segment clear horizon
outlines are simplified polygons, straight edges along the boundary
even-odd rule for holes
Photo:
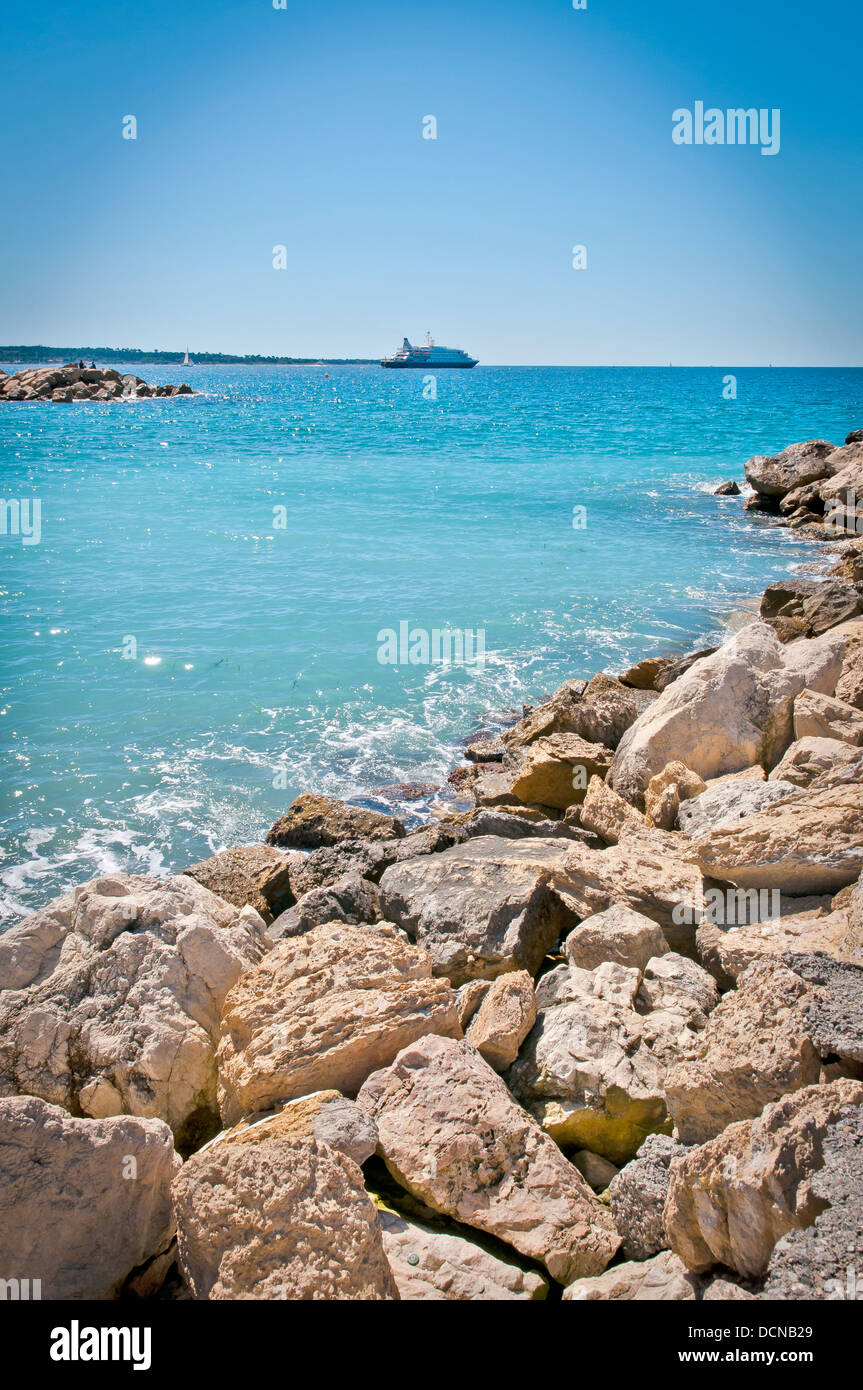
[[[142,24],[131,26],[126,8],[98,0],[84,9],[63,0],[45,14],[16,8],[5,18],[0,111],[6,135],[0,249],[15,272],[0,289],[0,337],[23,344],[181,343],[177,351],[376,359],[430,330],[439,343],[464,348],[486,365],[856,366],[863,362],[859,248],[863,195],[851,172],[860,166],[863,141],[849,74],[863,31],[859,5],[837,0],[817,16],[799,0],[730,0],[719,15],[673,0],[663,8],[592,0],[580,11],[567,0],[478,0],[467,12],[453,0],[434,7],[383,0],[360,11],[343,0],[275,9],[271,0],[190,0],[180,8],[151,0]],[[698,144],[702,108],[775,113],[774,147]],[[695,112],[695,144],[676,144],[674,115]],[[582,245],[587,266],[572,267]]]

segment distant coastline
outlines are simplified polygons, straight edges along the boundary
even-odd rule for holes
[[[85,359],[89,361],[161,364],[184,364],[184,352],[102,347],[66,347],[9,345],[0,347],[0,361],[40,364]],[[193,352],[191,365],[315,365],[320,362],[326,365],[378,365],[379,359],[301,357]]]

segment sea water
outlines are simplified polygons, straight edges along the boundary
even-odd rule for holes
[[[4,754],[0,891],[5,926],[73,885],[105,872],[168,874],[229,845],[257,842],[298,792],[318,790],[422,816],[428,801],[405,803],[381,787],[411,781],[442,783],[472,729],[492,727],[570,677],[617,670],[643,656],[718,640],[729,617],[768,582],[817,557],[819,547],[743,512],[741,499],[716,499],[711,489],[726,476],[742,480],[745,459],[812,437],[841,440],[863,424],[863,370],[495,368],[481,365],[471,372],[388,372],[376,367],[138,367],[149,382],[188,380],[197,396],[100,404],[0,406],[0,497],[42,505],[39,543],[11,533],[0,536],[0,724]],[[383,631],[483,633],[481,661],[381,661]]]

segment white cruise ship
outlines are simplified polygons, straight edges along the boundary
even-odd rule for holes
[[[429,333],[423,346],[413,346],[405,336],[402,347],[391,356],[381,360],[381,366],[387,368],[412,368],[441,369],[460,368],[465,369],[474,367],[478,360],[471,357],[463,350],[436,346]]]

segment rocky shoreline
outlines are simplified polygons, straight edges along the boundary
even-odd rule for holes
[[[122,374],[111,368],[99,368],[79,361],[57,366],[26,368],[9,375],[0,371],[0,402],[15,403],[33,401],[49,401],[55,403],[71,403],[83,400],[102,402],[119,399],[178,396],[196,394],[188,384],[150,386],[141,378],[133,374]]]
[[[767,587],[757,616],[716,649],[644,659],[625,672],[572,679],[501,732],[473,739],[451,781],[465,805],[409,832],[396,816],[310,794],[297,798],[260,844],[229,849],[166,880],[120,874],[83,884],[0,936],[0,1278],[41,1281],[42,1298],[497,1300],[813,1300],[845,1298],[848,1269],[863,1267],[863,515],[863,433],[838,446],[813,440],[746,464],[748,512],[825,541],[836,561],[826,579],[790,578]]]

